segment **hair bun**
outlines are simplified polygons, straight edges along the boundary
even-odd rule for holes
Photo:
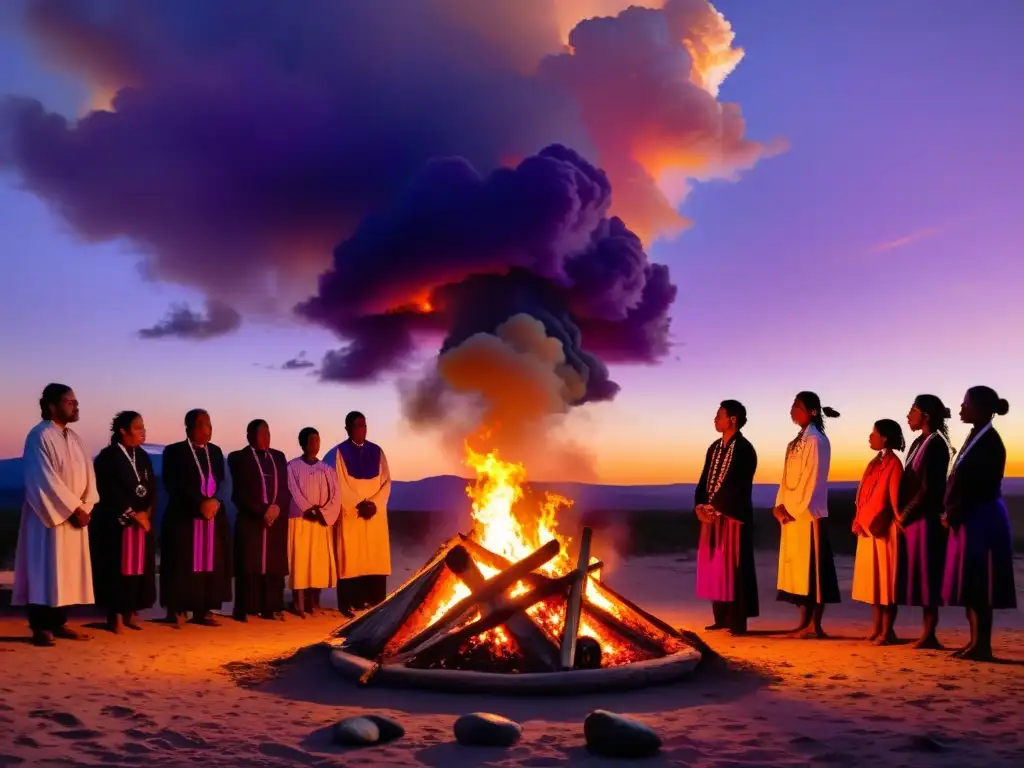
[[[995,414],[1001,416],[1006,415],[1009,410],[1009,405],[1008,401],[1004,398],[999,398],[996,403],[995,408]]]
[[[822,408],[822,413],[827,417],[832,418],[836,418],[840,417],[840,413],[834,409],[826,406]]]

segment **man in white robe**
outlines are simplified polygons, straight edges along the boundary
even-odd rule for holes
[[[357,411],[346,415],[345,425],[350,438],[333,449],[341,504],[341,514],[337,524],[338,588],[339,611],[350,617],[355,611],[373,606],[383,601],[387,593],[387,577],[391,572],[390,543],[387,516],[387,505],[391,488],[391,478],[385,454],[379,446],[366,440],[367,429],[365,416]]]
[[[86,637],[66,626],[66,606],[94,603],[94,597],[88,530],[91,512],[98,499],[93,464],[80,437],[67,426],[79,420],[79,404],[71,388],[61,384],[49,384],[40,399],[42,421],[31,430],[27,437],[23,454],[25,489],[17,547],[12,605],[26,605],[34,645],[53,646],[55,638],[79,640]]]

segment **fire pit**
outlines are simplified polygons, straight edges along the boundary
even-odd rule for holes
[[[591,556],[591,530],[584,527],[574,563],[565,551],[570,540],[555,533],[556,511],[572,502],[549,494],[528,526],[513,511],[523,496],[520,486],[524,475],[521,465],[502,463],[494,453],[482,456],[469,452],[479,478],[467,490],[473,501],[474,528],[470,535],[458,535],[444,544],[428,562],[380,605],[340,628],[333,641],[332,662],[339,671],[363,685],[397,686],[497,693],[573,693],[644,686],[678,679],[692,672],[701,657],[683,634],[600,582],[601,563]]]

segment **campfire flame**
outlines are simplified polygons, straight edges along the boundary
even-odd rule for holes
[[[537,514],[531,519],[522,519],[516,512],[524,497],[525,468],[522,464],[503,461],[496,450],[483,454],[466,445],[466,464],[476,472],[476,478],[466,489],[472,504],[473,529],[470,537],[488,550],[515,563],[555,538],[561,545],[560,554],[539,569],[546,575],[553,578],[565,575],[575,567],[567,549],[572,539],[558,533],[557,513],[572,506],[572,500],[550,492],[538,503]],[[556,607],[542,601],[526,610],[534,622],[556,642],[560,640],[565,619],[564,603]],[[594,638],[601,646],[603,658],[612,661],[629,653],[629,648],[582,617],[578,636]],[[515,641],[499,626],[474,638],[475,643],[489,643],[498,655],[516,652]],[[617,606],[598,590],[596,573],[587,577],[584,600],[618,617],[620,612]],[[450,594],[441,598],[427,626],[434,624],[456,603],[472,593],[462,582],[454,582]],[[499,572],[491,565],[477,561],[477,565],[484,577],[490,578]],[[514,598],[530,588],[520,581],[509,591]]]

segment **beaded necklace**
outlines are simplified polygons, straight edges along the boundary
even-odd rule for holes
[[[707,498],[712,500],[721,487],[731,465],[736,441],[735,436],[726,449],[721,438],[716,443],[712,457],[711,466],[707,483]]]

